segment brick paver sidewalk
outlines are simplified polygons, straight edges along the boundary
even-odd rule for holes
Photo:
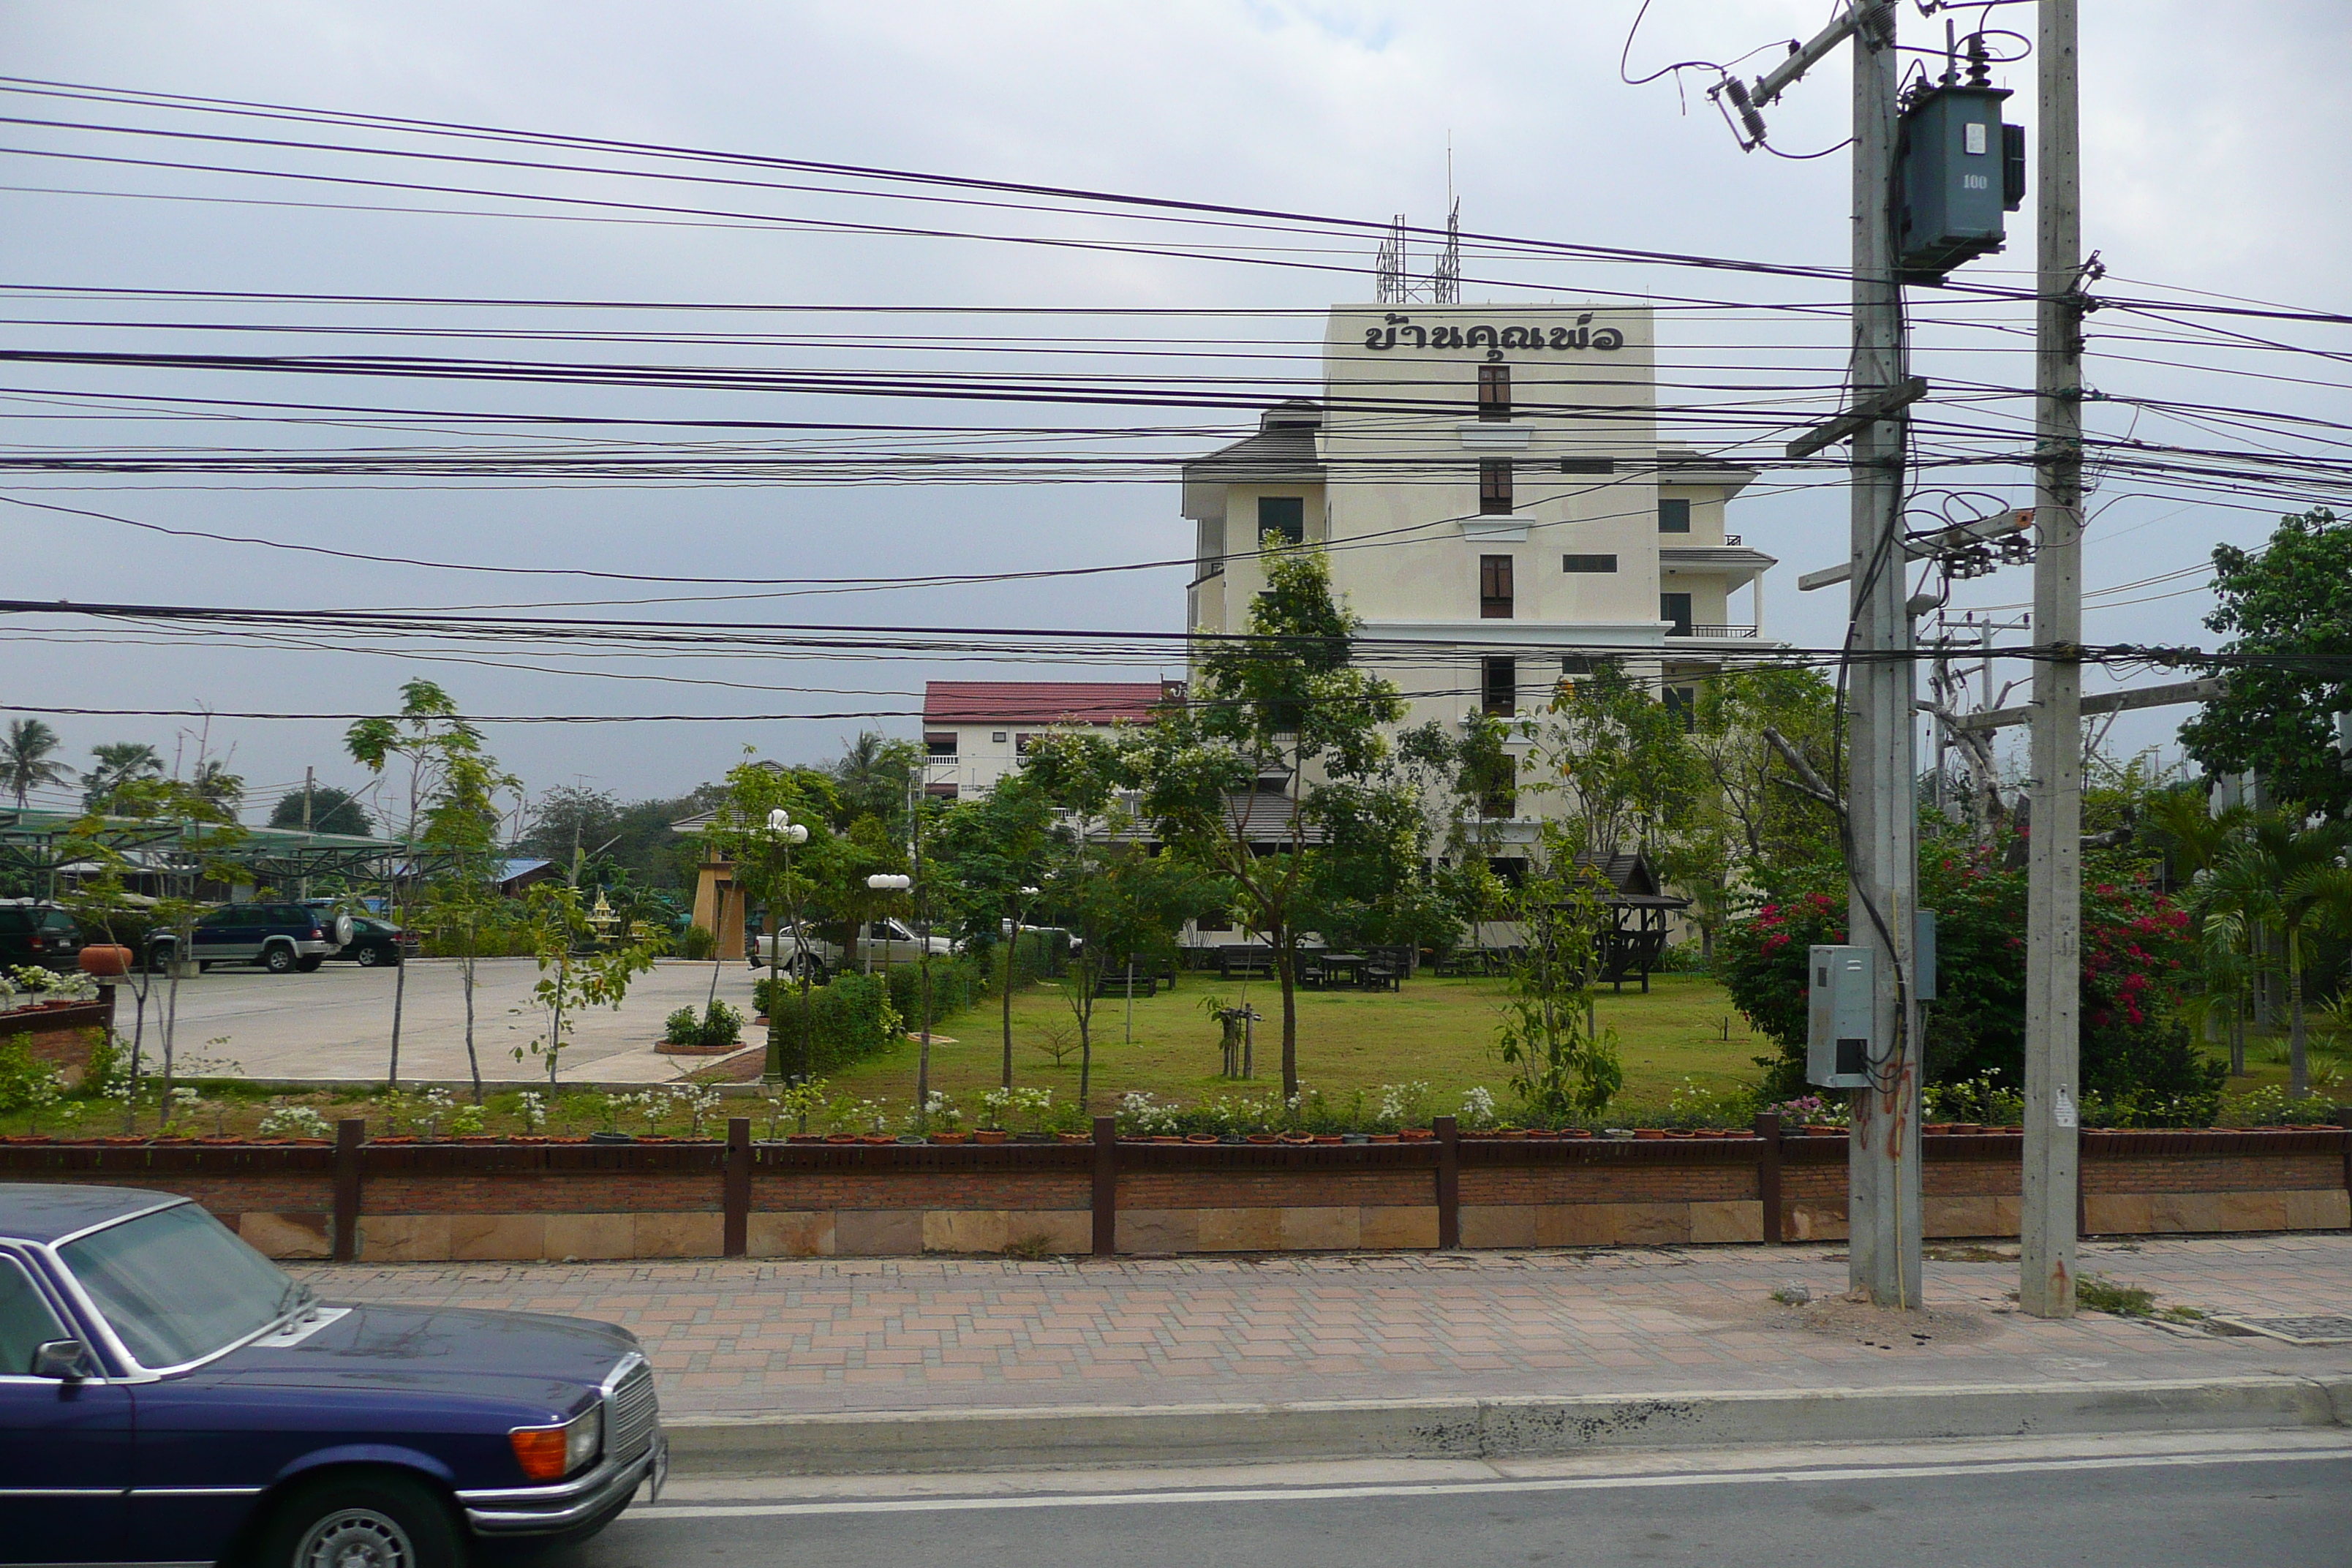
[[[577,1314],[625,1324],[644,1339],[672,1414],[1200,1403],[2240,1375],[2269,1372],[2352,1374],[2352,1346],[2305,1348],[2095,1314],[2048,1323],[2012,1311],[2017,1264],[1949,1258],[1928,1264],[1929,1323],[1826,1304],[1790,1310],[1768,1300],[1783,1281],[1802,1283],[1825,1302],[1847,1285],[1843,1247],[1818,1246],[1048,1262],[962,1259],[312,1267],[306,1275],[329,1300],[482,1306]],[[2352,1312],[2352,1236],[2331,1234],[2086,1245],[2082,1266],[2175,1304],[2253,1316]]]

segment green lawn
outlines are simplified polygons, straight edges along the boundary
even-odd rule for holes
[[[1420,977],[1407,982],[1402,993],[1300,992],[1297,1062],[1303,1082],[1337,1101],[1384,1084],[1425,1081],[1440,1111],[1452,1110],[1466,1089],[1483,1084],[1507,1102],[1506,1069],[1492,1049],[1503,982]],[[1280,994],[1269,981],[1242,986],[1187,973],[1173,992],[1134,1001],[1131,1042],[1123,999],[1097,1001],[1094,1019],[1093,1103],[1104,1109],[1129,1089],[1146,1089],[1161,1099],[1189,1103],[1244,1088],[1279,1087]],[[1618,1034],[1626,1079],[1622,1106],[1663,1106],[1685,1077],[1718,1091],[1755,1081],[1753,1058],[1765,1052],[1714,981],[1696,976],[1654,976],[1651,994],[1601,992],[1598,1018]],[[1015,995],[1013,1013],[1015,1084],[1054,1088],[1059,1100],[1076,1096],[1079,1073],[1075,1049],[1057,1067],[1043,1047],[1059,1031],[1076,1042],[1071,1009],[1060,991],[1042,986]],[[1002,1037],[998,1012],[993,1003],[940,1024],[939,1030],[956,1043],[934,1045],[931,1083],[970,1108],[973,1096],[1001,1080]],[[1219,1028],[1202,1005],[1212,995],[1236,1005],[1245,997],[1265,1018],[1255,1026],[1257,1083],[1244,1087],[1219,1077]],[[836,1091],[899,1102],[911,1100],[917,1052],[911,1042],[834,1076]]]

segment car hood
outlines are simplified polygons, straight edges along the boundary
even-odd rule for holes
[[[274,1342],[290,1336],[281,1333],[242,1347],[209,1365],[210,1374],[231,1382],[468,1395],[518,1401],[560,1413],[576,1405],[581,1392],[602,1384],[623,1357],[639,1349],[635,1336],[616,1326],[568,1317],[484,1310],[360,1305],[291,1344]]]

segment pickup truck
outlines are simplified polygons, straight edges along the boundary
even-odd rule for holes
[[[0,1563],[232,1563],[271,1568],[459,1568],[482,1547],[560,1547],[592,1535],[666,1476],[667,1453],[650,1370],[635,1337],[616,1326],[562,1317],[446,1308],[324,1303],[188,1199],[148,1189],[0,1183]]]
[[[866,922],[856,944],[854,966],[863,970],[913,963],[927,948],[934,956],[944,957],[961,952],[961,942],[936,933],[927,940],[894,918],[879,918]],[[792,927],[782,931],[782,950],[776,966],[782,973],[798,980],[804,961],[811,983],[821,983],[830,974],[840,971],[849,960],[840,938],[845,933],[840,926],[803,925],[797,939]],[[776,939],[767,934],[746,938],[747,958],[751,969],[763,973],[771,968],[771,953]]]

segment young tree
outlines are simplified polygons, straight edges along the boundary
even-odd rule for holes
[[[427,847],[423,841],[426,823],[437,813],[461,809],[453,804],[452,783],[457,777],[502,778],[484,751],[481,733],[460,717],[457,705],[445,690],[430,681],[414,679],[401,687],[402,705],[398,716],[363,720],[350,726],[344,741],[350,756],[381,777],[394,762],[406,762],[405,794],[397,832],[404,841],[404,862],[395,869],[392,883],[396,918],[404,918]],[[407,964],[395,966],[387,1083],[396,1089]]]
[[[984,952],[1003,938],[1001,1085],[1010,1090],[1013,1078],[1013,998],[1015,963],[1021,929],[1042,890],[1054,813],[1034,774],[1025,771],[1004,778],[985,796],[956,803],[943,815],[932,839],[932,857],[946,883],[961,890],[959,914],[968,949]]]
[[[429,858],[432,868],[425,885],[425,912],[434,928],[457,939],[465,1019],[464,1037],[475,1104],[481,1104],[484,1091],[477,1048],[475,996],[481,933],[497,918],[504,902],[497,890],[496,876],[499,861],[500,796],[520,791],[520,780],[499,770],[494,760],[474,746],[452,746],[444,750],[436,783],[426,803],[421,831],[412,845]]]
[[[11,720],[5,742],[0,742],[0,784],[12,794],[19,810],[26,809],[29,792],[36,788],[62,784],[70,781],[68,768],[53,759],[61,743],[54,729],[39,719]]]
[[[1496,1033],[1497,1054],[1512,1068],[1511,1085],[1532,1111],[1546,1118],[1596,1114],[1609,1104],[1623,1084],[1614,1032],[1598,1029],[1593,1004],[1606,920],[1601,900],[1607,886],[1592,870],[1574,863],[1572,847],[1562,833],[1548,826],[1541,854],[1517,891],[1512,914],[1527,933],[1526,955],[1511,972],[1509,1002]]]
[[[2352,806],[2352,775],[2342,769],[2333,745],[2333,714],[2352,708],[2352,683],[2341,672],[2352,651],[2352,523],[2324,509],[2284,518],[2266,547],[2257,552],[2222,544],[2214,550],[2216,608],[2204,618],[2209,629],[2233,634],[2221,651],[2234,656],[2259,656],[2259,662],[2216,666],[2225,689],[2179,731],[2189,755],[2211,773],[2257,773],[2273,795],[2340,817]]]
[[[619,1009],[634,978],[654,967],[652,949],[631,942],[603,950],[591,946],[596,931],[576,888],[552,879],[533,885],[525,893],[525,921],[541,977],[533,993],[551,1014],[548,1034],[513,1050],[518,1062],[532,1055],[544,1055],[551,1092],[557,1086],[561,1054],[568,1046],[567,1027],[581,1009],[597,1005]]]
[[[1285,1098],[1297,1093],[1296,983],[1302,900],[1317,859],[1355,847],[1334,841],[1328,822],[1381,815],[1341,798],[1373,786],[1389,748],[1382,728],[1401,721],[1406,708],[1392,684],[1350,666],[1349,642],[1359,621],[1334,598],[1323,552],[1267,532],[1260,541],[1267,587],[1251,602],[1245,636],[1211,641],[1198,652],[1190,698],[1135,736],[1132,773],[1143,787],[1143,814],[1175,851],[1231,888],[1236,913],[1271,942],[1283,1000],[1282,1055]]]
[[[1629,848],[1654,856],[1684,821],[1705,783],[1705,773],[1691,746],[1685,718],[1612,663],[1602,663],[1591,677],[1561,684],[1542,717],[1527,725],[1534,762],[1555,776],[1532,787],[1565,793],[1576,852],[1604,858]]]

